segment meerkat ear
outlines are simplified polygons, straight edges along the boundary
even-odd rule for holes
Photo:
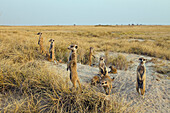
[[[78,45],[75,45],[75,48],[78,49]]]

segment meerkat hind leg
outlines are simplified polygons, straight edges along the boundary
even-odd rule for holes
[[[139,95],[140,93],[139,92],[138,81],[136,84],[136,89],[138,93]]]
[[[78,78],[77,81],[79,85],[80,90],[82,91],[81,84],[80,85],[80,80]]]
[[[71,80],[71,81],[73,85],[73,88],[72,86],[71,91],[76,91],[76,81],[75,80]]]

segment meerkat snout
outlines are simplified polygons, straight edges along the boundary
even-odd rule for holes
[[[54,39],[50,39],[49,42],[54,42]]]
[[[107,81],[101,83],[103,87],[104,86],[107,85]]]
[[[104,57],[100,57],[100,60],[104,60]]]
[[[145,64],[147,60],[148,59],[146,59],[142,57],[140,58],[139,59],[139,60],[141,64]]]
[[[70,50],[77,50],[78,48],[78,46],[74,44],[75,45],[71,45],[67,48]]]

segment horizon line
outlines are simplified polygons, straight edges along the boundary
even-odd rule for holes
[[[131,23],[133,24],[28,24],[30,25],[26,24],[0,24],[0,26],[169,26],[170,24],[135,24]]]

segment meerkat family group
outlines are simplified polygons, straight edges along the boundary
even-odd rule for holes
[[[104,89],[107,96],[108,95],[111,93],[112,85],[113,80],[114,82],[114,77],[111,79],[108,73],[108,72],[105,62],[104,57],[100,57],[99,62],[99,76],[97,75],[93,77],[91,81],[91,85],[92,85],[96,86],[98,82]]]
[[[54,43],[54,39],[51,39],[49,40],[50,44],[49,52],[45,51],[44,48],[43,41],[44,43],[43,39],[42,34],[43,33],[39,32],[36,34],[39,35],[38,45],[40,46],[40,51],[42,54],[46,54],[47,59],[48,61],[52,61],[56,63],[55,55],[54,50],[55,52],[54,47],[55,49]]]
[[[110,72],[107,71],[107,68],[104,61],[104,57],[100,57],[99,62],[99,77],[98,75],[94,76],[91,80],[91,85],[97,86],[96,85],[96,84],[100,84],[100,87],[101,85],[104,89],[107,96],[108,95],[111,93],[112,85],[113,80],[114,82],[114,77],[111,79],[109,75],[107,74],[110,73],[116,74],[117,72],[116,68],[113,67],[115,66],[110,66],[109,69],[110,67]],[[137,68],[137,76],[136,85],[136,89],[139,95],[141,93],[141,96],[142,94],[144,99],[145,88],[146,82],[146,67],[145,65],[146,59],[142,57],[140,58],[139,59],[140,62],[138,67]],[[140,89],[140,93],[139,92]]]
[[[105,61],[104,57],[100,57],[99,60],[99,75],[94,76],[91,80],[91,85],[97,86],[95,85],[99,84],[104,88],[106,95],[110,95],[112,87],[112,82],[113,82],[115,78],[113,76],[112,80],[109,75],[109,73],[116,74],[117,73],[117,69],[112,66],[108,67],[110,68],[110,71],[108,72],[105,62]],[[80,84],[79,85],[80,90],[82,91],[81,86],[80,79],[79,81],[77,70],[77,53],[78,45],[73,44],[68,47],[68,48],[70,51],[70,53],[67,64],[67,72],[69,69],[70,73],[70,81],[72,82],[73,86],[73,88],[76,88],[76,83]],[[146,59],[142,57],[143,58],[139,58],[140,63],[138,67],[137,68],[137,74],[136,89],[138,93],[139,94],[143,95],[144,98],[145,89],[146,79],[146,69],[145,65]],[[55,40],[51,39],[48,41],[52,44],[50,44],[49,52],[44,51],[43,40],[42,33],[40,32],[36,34],[39,35],[38,45],[40,46],[40,51],[43,55],[45,52],[48,59],[48,61],[56,61],[55,57],[54,48],[54,41]],[[92,64],[92,57],[96,58],[94,55],[93,47],[90,47],[89,58],[89,66],[93,65]],[[139,92],[140,89],[140,94]]]

